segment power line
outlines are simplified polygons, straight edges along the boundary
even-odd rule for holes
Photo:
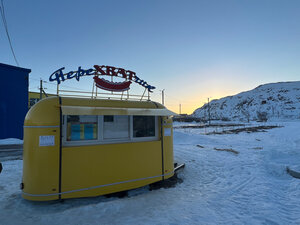
[[[4,7],[3,0],[1,0],[1,4],[0,8],[2,19],[5,29],[7,36],[10,46],[13,56],[17,65],[19,66],[19,64],[16,58],[14,50],[12,44],[10,36],[8,30],[8,28],[5,16],[5,12]]]

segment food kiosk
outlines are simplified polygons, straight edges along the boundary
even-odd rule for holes
[[[23,180],[21,185],[23,198],[35,201],[42,201],[103,195],[133,189],[170,178],[174,175],[173,148],[173,132],[171,115],[176,115],[160,104],[149,100],[145,101],[118,100],[55,96],[43,99],[34,105],[27,113],[24,124]]]

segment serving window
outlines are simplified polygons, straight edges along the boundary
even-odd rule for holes
[[[104,117],[103,121],[103,138],[106,139],[129,139],[130,135],[129,116],[102,116]]]
[[[71,141],[90,140],[97,140],[98,138],[98,120],[97,116],[75,116],[77,115],[72,116],[68,115],[67,118],[67,131],[66,138],[67,136],[67,141]]]
[[[158,140],[158,121],[157,116],[140,116],[112,115],[96,116],[90,115],[86,116],[80,115],[64,115],[63,134],[63,141],[64,145],[75,145],[98,144],[132,142]]]

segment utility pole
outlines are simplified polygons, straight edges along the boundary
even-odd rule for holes
[[[179,114],[181,114],[181,104],[179,104]]]
[[[44,93],[45,97],[48,97],[47,93],[44,91],[43,85],[43,81],[44,80],[40,79],[40,89],[39,87],[40,91],[40,99],[41,101]]]
[[[164,90],[166,89],[163,89],[162,92],[162,105],[164,105]]]
[[[42,96],[43,90],[42,84],[43,82],[41,78],[40,80],[40,100],[42,100]]]
[[[208,116],[209,125],[210,127],[211,123],[210,111],[209,98],[208,99]]]

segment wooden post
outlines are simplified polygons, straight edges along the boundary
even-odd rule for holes
[[[211,122],[210,111],[209,98],[208,99],[208,117],[209,125],[211,125]]]
[[[93,98],[94,90],[95,82],[94,80],[92,90],[92,100]]]
[[[43,91],[41,90],[43,90],[42,83],[42,79],[40,79],[40,100],[42,100],[42,95]]]
[[[57,84],[57,97],[59,94],[59,84]]]

